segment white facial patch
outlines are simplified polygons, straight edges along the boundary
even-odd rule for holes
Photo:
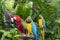
[[[12,18],[16,20],[16,17],[14,17]]]
[[[11,19],[12,23],[14,21],[12,17]]]

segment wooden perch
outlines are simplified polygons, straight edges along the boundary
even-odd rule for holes
[[[15,35],[14,37],[26,38],[33,39],[35,37],[32,35]]]

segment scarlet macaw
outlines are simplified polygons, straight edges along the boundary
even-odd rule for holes
[[[41,29],[42,40],[45,40],[45,36],[43,35],[45,35],[46,27],[45,21],[43,17],[40,15],[39,16],[38,22]]]
[[[38,40],[37,29],[35,24],[32,20],[31,17],[28,17],[26,21],[26,25],[28,32],[28,34],[33,34],[34,36],[34,40]]]
[[[15,24],[19,31],[21,32],[22,34],[26,34],[26,28],[23,19],[19,16],[18,15],[13,15],[11,16],[12,23],[14,21]],[[14,20],[15,20],[15,21]]]

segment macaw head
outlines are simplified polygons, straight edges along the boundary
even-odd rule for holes
[[[32,21],[31,17],[29,16],[26,20],[27,23],[31,23]]]
[[[12,22],[16,21],[16,17],[14,17],[12,18],[11,19]]]
[[[13,22],[22,22],[23,20],[20,16],[16,15],[13,15],[12,18]]]
[[[39,19],[42,19],[44,17],[41,15],[39,15]]]

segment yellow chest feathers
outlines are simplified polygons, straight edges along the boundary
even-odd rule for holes
[[[32,28],[31,23],[26,23],[26,26],[28,30],[28,34],[32,34]]]
[[[42,20],[43,19],[39,19],[38,22],[39,22],[39,26],[42,27],[43,27]]]

